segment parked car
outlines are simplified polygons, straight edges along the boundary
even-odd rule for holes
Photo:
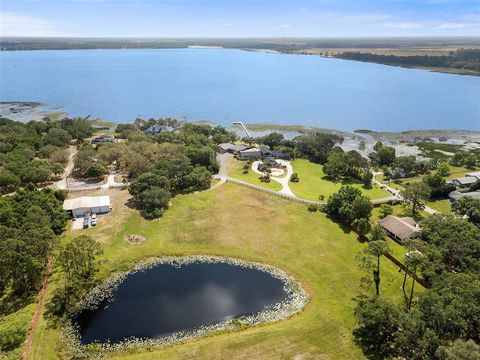
[[[83,228],[85,229],[89,227],[89,216],[87,215],[84,216],[83,224]]]
[[[96,214],[92,214],[91,219],[91,224],[92,226],[96,226],[97,223],[97,219]]]

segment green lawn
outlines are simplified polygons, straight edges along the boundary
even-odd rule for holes
[[[326,199],[331,195],[339,190],[341,186],[347,184],[347,182],[343,182],[334,183],[323,178],[324,175],[322,166],[303,159],[296,159],[292,161],[293,171],[298,173],[300,181],[297,183],[290,183],[290,188],[297,196],[311,200],[318,201],[320,195],[324,195]],[[371,189],[364,188],[362,184],[349,182],[348,184],[361,190],[363,194],[373,199],[391,195],[388,191],[378,188],[380,187],[375,186]]]
[[[404,185],[408,185],[408,184],[422,181],[427,174],[423,174],[414,177],[406,178],[399,180],[400,184],[396,184],[392,181],[390,182],[386,182],[389,186],[393,187],[399,190],[404,190]],[[464,167],[450,166],[450,174],[444,178],[447,180],[451,180],[451,179],[465,176],[465,174],[472,171]],[[383,174],[377,176],[377,180],[383,181]],[[433,171],[432,174],[436,174]]]
[[[430,207],[433,209],[438,211],[443,214],[447,215],[452,214],[451,204],[450,200],[446,199],[443,199],[439,200],[428,201],[426,205]]]
[[[250,168],[247,174],[243,174],[243,167],[248,161],[242,161],[232,158],[228,164],[227,171],[229,176],[243,181],[247,182],[272,190],[276,191],[280,191],[283,187],[277,182],[272,179],[269,183],[261,182],[259,179],[260,175],[256,173]]]
[[[104,278],[117,271],[126,270],[145,257],[173,254],[210,254],[234,257],[271,264],[285,270],[299,280],[310,294],[310,300],[303,312],[286,320],[237,331],[220,333],[184,343],[156,349],[140,349],[112,354],[104,357],[114,359],[298,359],[363,359],[363,355],[352,339],[354,298],[358,290],[360,278],[365,275],[359,268],[356,255],[366,246],[357,240],[357,236],[328,219],[321,213],[312,213],[303,205],[233,184],[227,183],[213,190],[173,198],[171,207],[161,219],[150,221],[142,219],[136,210],[123,206],[129,196],[125,190],[112,193],[113,213],[99,219],[97,227],[84,231],[67,231],[63,243],[80,234],[89,234],[103,245],[105,263],[101,267],[100,277]],[[49,359],[66,358],[64,346],[60,340],[60,329],[48,326],[42,318],[35,336],[30,359]],[[401,287],[402,276],[391,262],[382,259],[381,295],[402,303]],[[143,234],[147,240],[139,245],[128,244],[123,238],[129,234]],[[54,273],[49,288],[50,294],[57,281]],[[369,290],[374,293],[374,285]]]

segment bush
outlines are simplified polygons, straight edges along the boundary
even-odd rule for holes
[[[313,212],[317,212],[319,210],[319,206],[316,204],[309,204],[308,209],[308,211]]]
[[[290,181],[294,183],[298,183],[299,181],[298,173],[293,173],[290,178]]]
[[[22,345],[22,344],[25,339],[32,315],[30,311],[32,307],[30,306],[20,310],[16,312],[0,318],[0,351],[10,351]]]

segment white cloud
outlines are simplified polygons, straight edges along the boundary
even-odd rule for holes
[[[392,28],[404,30],[419,29],[421,29],[423,26],[421,24],[415,23],[387,23],[382,26],[389,28]]]
[[[43,37],[56,36],[70,36],[60,30],[59,31],[60,23],[24,14],[0,11],[0,36],[39,36]]]
[[[460,29],[465,27],[465,24],[461,23],[443,23],[435,27],[435,29],[441,29],[439,30],[447,29],[445,30],[456,29]]]
[[[277,26],[279,28],[286,29],[294,27],[290,24],[284,23],[285,24],[281,24]]]

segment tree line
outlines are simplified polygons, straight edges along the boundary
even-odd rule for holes
[[[447,55],[436,56],[422,55],[412,55],[406,56],[388,55],[376,54],[361,52],[343,52],[336,57],[347,59],[393,65],[408,66],[431,67],[438,67],[480,72],[480,49],[459,49]]]
[[[24,186],[30,183],[37,185],[53,180],[63,173],[65,164],[68,159],[68,152],[66,148],[72,140],[80,141],[94,133],[90,123],[82,119],[64,119],[60,121],[31,121],[27,123],[22,123],[0,118],[0,193],[4,194],[16,191],[20,186]]]

